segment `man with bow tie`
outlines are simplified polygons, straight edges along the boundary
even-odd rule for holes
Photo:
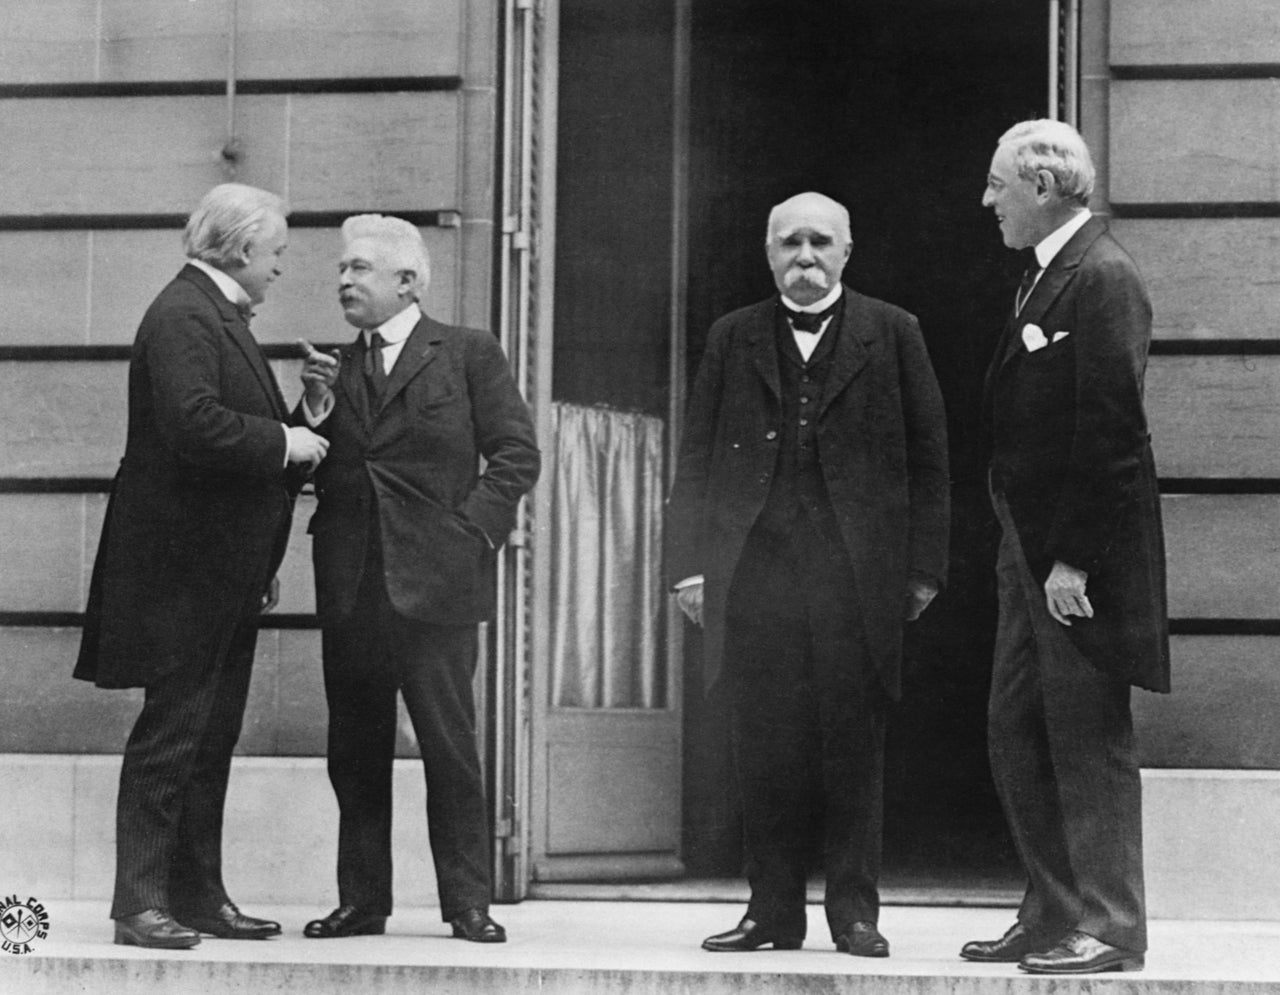
[[[983,205],[994,209],[1006,246],[1035,252],[987,374],[983,412],[991,446],[990,489],[1003,534],[997,564],[999,619],[989,709],[989,747],[993,776],[1028,883],[1017,921],[999,940],[970,942],[960,952],[967,960],[1012,962],[1033,973],[1074,974],[1142,968],[1147,942],[1142,869],[1141,786],[1134,750],[1130,686],[1167,693],[1170,682],[1163,539],[1158,489],[1142,398],[1151,327],[1151,305],[1134,262],[1087,207],[1095,179],[1089,151],[1075,129],[1059,121],[1021,122],[1001,137],[991,164]]]
[[[188,263],[158,295],[139,325],[130,360],[126,448],[109,501],[93,573],[76,676],[109,688],[143,687],[144,704],[125,748],[117,807],[115,892],[112,908],[116,943],[174,949],[195,947],[202,933],[225,938],[264,938],[281,932],[278,923],[243,915],[229,899],[221,875],[222,818],[231,756],[240,731],[254,656],[259,614],[277,603],[276,571],[285,551],[295,497],[305,474],[324,457],[329,443],[308,428],[292,426],[273,374],[249,327],[248,315],[280,273],[287,233],[284,204],[275,194],[238,184],[223,184],[208,192],[188,221],[183,237]]]
[[[491,894],[489,821],[477,744],[472,683],[477,663],[477,625],[494,613],[496,554],[514,525],[518,503],[538,478],[540,463],[531,417],[496,338],[486,331],[445,325],[425,315],[419,306],[429,281],[429,262],[421,234],[408,220],[361,214],[345,221],[337,291],[345,319],[359,331],[355,341],[330,357],[307,346],[301,414],[332,443],[328,457],[316,475],[317,509],[310,523],[329,718],[328,769],[340,811],[337,872],[339,904],[332,912],[307,924],[304,935],[319,939],[383,933],[392,907],[391,801],[398,693],[402,698],[418,739],[427,785],[427,820],[443,918],[456,938],[483,943],[504,942],[507,934],[488,914]]]
[[[899,308],[857,293],[840,283],[852,247],[848,211],[825,195],[804,192],[772,208],[765,249],[779,295],[724,316],[712,326],[693,390],[668,510],[667,568],[683,611],[705,627],[706,684],[722,681],[731,701],[734,758],[741,788],[750,905],[737,927],[703,941],[710,952],[800,948],[806,936],[806,886],[815,811],[820,811],[828,928],[837,948],[858,956],[887,957],[889,944],[878,928],[885,717],[888,703],[899,695],[903,622],[918,618],[944,582],[948,554],[949,504],[946,432],[942,401],[916,319]]]

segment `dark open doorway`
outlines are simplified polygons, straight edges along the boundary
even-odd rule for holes
[[[1015,120],[1042,114],[1047,102],[1047,5],[1017,0],[690,0],[687,241],[684,257],[672,251],[673,123],[676,118],[676,0],[561,0],[554,399],[664,413],[673,388],[668,371],[673,258],[687,258],[687,370],[693,376],[712,320],[773,292],[762,248],[770,205],[800,190],[819,189],[849,206],[855,249],[845,279],[857,289],[905,307],[919,316],[948,407],[953,473],[953,549],[949,587],[908,634],[905,695],[891,725],[885,831],[887,884],[948,888],[1011,882],[1016,868],[988,771],[985,742],[986,696],[995,623],[994,542],[976,430],[982,377],[1019,264],[1002,246],[992,217],[979,204],[995,138]],[[686,626],[683,708],[683,864],[690,878],[738,877],[742,869],[740,833],[723,701],[702,697],[698,633]]]
[[[1017,119],[1042,115],[1047,99],[1047,18],[1045,5],[1015,0],[861,0],[857,2],[693,2],[692,40],[688,367],[695,371],[707,329],[716,316],[773,292],[762,249],[769,206],[802,189],[821,190],[849,206],[855,247],[845,282],[907,308],[919,316],[948,407],[953,467],[954,536],[949,587],[907,636],[907,687],[891,725],[886,807],[886,880],[912,885],[1009,881],[1015,865],[990,779],[985,750],[985,706],[995,621],[993,570],[995,530],[988,511],[976,427],[983,372],[1006,304],[1008,273],[1017,269],[980,201],[989,157],[999,134]],[[696,637],[686,671],[685,864],[695,877],[737,873],[741,863],[723,701],[698,697]]]

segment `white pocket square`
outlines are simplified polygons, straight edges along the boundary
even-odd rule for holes
[[[1070,331],[1059,331],[1053,334],[1051,342],[1056,343],[1064,339],[1070,335]]]
[[[1047,339],[1042,329],[1037,325],[1033,323],[1029,323],[1022,329],[1022,339],[1028,351],[1033,352],[1043,348],[1049,344]]]

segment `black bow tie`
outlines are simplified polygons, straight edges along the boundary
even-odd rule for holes
[[[822,311],[817,313],[800,312],[784,306],[787,317],[794,331],[815,334],[820,331],[824,323],[834,312],[836,304],[834,304]]]

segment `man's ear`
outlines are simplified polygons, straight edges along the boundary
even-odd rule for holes
[[[1036,175],[1035,185],[1036,199],[1042,203],[1058,194],[1058,182],[1052,172],[1047,169],[1039,169]]]
[[[398,281],[397,288],[397,293],[412,293],[417,280],[417,275],[415,270],[411,269],[402,269],[397,272]]]

